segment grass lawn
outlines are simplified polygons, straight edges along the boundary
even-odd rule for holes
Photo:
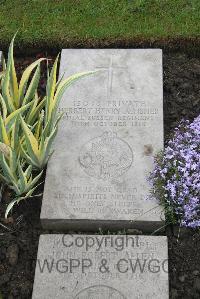
[[[19,30],[16,42],[19,46],[24,46],[28,45],[42,47],[40,46],[60,47],[73,45],[74,42],[79,43],[101,40],[116,41],[121,39],[126,40],[175,39],[179,38],[183,39],[199,37],[200,29],[200,0],[0,0],[0,47],[4,47],[8,45],[14,33]]]

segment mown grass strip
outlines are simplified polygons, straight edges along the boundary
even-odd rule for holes
[[[157,39],[167,38],[171,39],[176,38],[191,38],[199,37],[200,33],[200,0],[97,0],[41,0],[0,0],[0,45],[4,46],[8,44],[16,31],[19,29],[16,42],[19,46],[30,45],[39,47],[43,44],[56,47],[64,47],[74,41],[80,41],[101,40],[138,39],[147,40],[152,38]]]

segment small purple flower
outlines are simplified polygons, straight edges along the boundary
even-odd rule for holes
[[[181,121],[179,126],[175,129],[173,137],[168,143],[163,152],[155,157],[154,162],[154,169],[150,175],[150,180],[153,187],[153,192],[164,205],[167,210],[170,206],[170,211],[172,211],[179,223],[183,226],[194,228],[200,227],[200,115],[191,123],[187,120]]]

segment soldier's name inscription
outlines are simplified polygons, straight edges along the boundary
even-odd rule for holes
[[[142,100],[117,100],[113,101],[109,100],[101,102],[97,100],[90,101],[86,100],[74,100],[72,105],[68,107],[60,107],[59,112],[63,113],[63,121],[70,121],[72,126],[110,127],[129,127],[140,126],[144,127],[150,125],[151,121],[153,121],[159,113],[159,108],[151,106],[146,102]]]

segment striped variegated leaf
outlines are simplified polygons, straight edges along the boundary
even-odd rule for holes
[[[24,199],[24,197],[20,197],[16,198],[10,202],[6,209],[5,216],[6,220],[8,216],[8,215],[13,208],[14,205],[19,203],[20,201]]]
[[[51,103],[52,103],[54,99],[54,95],[56,90],[56,86],[57,80],[56,82],[57,68],[58,60],[59,56],[57,56],[57,57],[52,68],[51,72],[49,78],[48,76],[47,84],[46,93],[47,91],[46,100],[46,117],[45,121],[47,124],[49,114],[51,113],[50,108],[51,110]]]
[[[18,166],[18,162],[19,164],[15,151],[10,148],[9,162],[9,166],[11,171],[13,175],[16,173],[16,170]],[[14,177],[17,178],[17,176]]]
[[[9,115],[5,120],[5,123],[7,132],[9,132],[11,129],[17,117],[23,112],[28,109],[29,105],[30,107],[32,103],[31,102],[27,104],[16,110],[10,114]]]
[[[37,91],[38,85],[40,78],[40,63],[37,67],[37,68],[33,77],[30,83],[27,91],[22,102],[22,105],[24,105],[28,102],[32,101],[33,97],[34,99],[35,94]]]
[[[5,101],[0,93],[0,105],[1,107],[3,120],[5,120],[7,116],[7,107]]]
[[[37,183],[41,177],[43,173],[43,171],[41,171],[30,183],[29,181],[28,188],[30,190],[26,190],[29,191],[34,188]]]
[[[54,140],[57,133],[57,126],[52,132],[48,138],[47,136],[43,144],[40,148],[41,159],[42,163],[42,167],[44,167],[47,163],[52,153],[52,144]]]
[[[45,58],[41,58],[39,59],[27,67],[22,76],[19,86],[19,94],[20,102],[22,103],[24,97],[25,91],[27,84],[28,81],[32,72],[41,62],[41,61],[45,60]]]
[[[27,177],[27,181],[28,183],[29,179],[32,179],[32,175],[31,177],[32,173],[32,165],[29,165],[26,170],[25,173],[26,179]]]
[[[6,68],[4,77],[2,81],[2,94],[7,106],[7,108],[10,113],[14,111],[16,108],[16,104],[18,96],[18,90],[16,74],[14,66],[13,55],[13,47],[15,35],[11,42],[9,49],[8,56],[8,60]]]
[[[3,154],[0,153],[0,165],[3,172],[3,176],[6,177],[9,182],[13,182],[12,183],[11,187],[10,185],[8,186],[14,190],[16,194],[18,194],[20,190],[19,189],[17,185],[16,176],[16,174],[12,172]]]
[[[39,145],[37,140],[25,122],[21,116],[20,120],[21,119],[22,128],[25,135],[26,146],[30,156],[38,157],[39,151]]]
[[[9,135],[7,133],[6,128],[2,117],[0,114],[0,142],[4,143],[9,146],[10,146],[10,142]]]
[[[26,158],[27,163],[35,167],[36,168],[40,168],[38,167],[39,163],[38,158],[36,160],[36,157],[34,155],[30,156],[27,152],[27,151],[21,143],[20,147],[22,156],[24,157],[25,160]]]
[[[5,217],[6,219],[13,208],[15,204],[19,204],[19,202],[25,199],[32,197],[32,196],[34,192],[38,187],[41,184],[36,185],[39,179],[41,178],[42,172],[41,172],[27,185],[26,186],[26,190],[24,190],[25,192],[18,196],[10,202],[8,206],[7,207],[5,214]],[[34,196],[39,196],[42,194],[38,194]],[[23,170],[22,171],[23,173]]]
[[[34,103],[29,110],[29,112],[26,117],[25,120],[26,123],[30,125],[33,125],[37,119],[39,119],[40,112],[44,107],[46,99],[45,97],[43,100],[39,101],[39,98],[38,101],[36,100],[34,100]]]
[[[18,155],[20,143],[19,130],[19,116],[17,116],[14,124],[12,127],[11,133],[11,137],[10,144],[11,148],[13,148]]]
[[[87,71],[89,72],[84,72],[73,75],[62,81],[60,83],[57,88],[54,98],[54,101],[51,102],[48,110],[49,112],[48,119],[52,119],[51,120],[54,124],[56,116],[58,107],[61,99],[64,93],[69,86],[74,83],[81,78],[85,77],[89,75],[96,73],[100,71]]]

